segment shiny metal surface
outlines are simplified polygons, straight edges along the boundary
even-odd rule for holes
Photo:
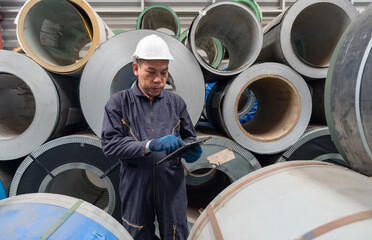
[[[345,217],[372,209],[372,204],[370,200],[372,193],[372,181],[367,177],[344,168],[320,162],[297,161],[275,164],[255,171],[243,177],[228,187],[215,198],[210,204],[210,212],[204,210],[198,218],[191,231],[188,239],[215,239],[215,229],[217,224],[224,239],[293,239],[302,236],[316,228]],[[321,235],[321,239],[358,239],[369,238],[372,233],[371,225],[372,221],[371,216],[361,221],[357,221],[353,223],[336,225],[334,229],[325,227],[326,234]],[[216,222],[212,228],[211,219],[214,214]],[[314,237],[319,236],[319,232],[314,233]],[[270,231],[265,230],[270,226]]]
[[[50,71],[67,74],[77,74],[85,64],[98,46],[114,34],[109,29],[86,1],[82,0],[67,0],[63,1],[53,0],[44,1],[36,0],[29,0],[24,5],[18,15],[16,20],[17,26],[17,35],[19,43],[28,56],[35,60],[39,64]]]
[[[348,0],[329,0],[325,1],[315,0],[299,0],[292,4],[288,9],[267,25],[264,29],[264,43],[258,61],[278,61],[289,65],[301,74],[310,78],[325,78],[327,73],[330,59],[338,40],[352,19],[359,15],[356,9]]]
[[[242,3],[234,2],[218,2],[208,6],[201,11],[194,20],[190,27],[188,38],[188,43],[191,50],[202,68],[206,82],[213,82],[225,79],[236,75],[245,70],[256,60],[261,48],[263,39],[261,26],[257,18],[251,9]],[[213,37],[219,40],[223,45],[228,53],[228,63],[221,62],[227,65],[226,70],[216,69],[202,59],[197,50],[197,42],[204,37]]]
[[[132,56],[139,40],[144,37],[151,34],[156,34],[161,37],[167,42],[171,53],[175,59],[169,62],[169,73],[172,90],[181,96],[185,101],[192,121],[195,126],[201,114],[204,102],[205,92],[205,86],[201,70],[197,62],[191,52],[181,43],[176,39],[166,34],[151,30],[133,30],[118,35],[112,38],[102,45],[97,50],[91,58],[85,68],[80,83],[80,97],[82,109],[86,120],[96,135],[100,137],[103,119],[104,107],[111,95],[117,92],[131,87],[136,78],[132,69]]]

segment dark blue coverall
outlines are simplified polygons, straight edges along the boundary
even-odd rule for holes
[[[187,200],[184,171],[179,158],[168,160],[158,165],[154,164],[166,156],[166,151],[145,154],[145,148],[147,141],[172,134],[187,142],[194,141],[196,137],[195,130],[188,114],[184,100],[178,95],[164,90],[151,101],[143,93],[136,82],[133,88],[121,91],[113,95],[106,104],[101,139],[103,151],[108,158],[117,158],[121,160],[121,172],[119,189],[122,205],[122,215],[123,225],[134,238],[144,240],[154,238],[154,220],[156,212],[162,239],[186,239],[188,235],[187,216],[186,218]]]

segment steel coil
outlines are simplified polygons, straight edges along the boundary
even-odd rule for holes
[[[91,203],[104,210],[121,222],[120,201],[119,195],[117,189],[119,182],[119,176],[120,162],[117,160],[112,160],[105,157],[102,151],[99,138],[90,134],[83,134],[79,135],[71,135],[56,139],[46,143],[33,151],[21,164],[17,170],[11,184],[9,196],[13,196],[28,193],[57,193],[79,198]]]
[[[118,35],[112,38],[100,46],[93,55],[84,69],[81,80],[80,87],[80,97],[83,113],[89,125],[96,135],[100,137],[103,119],[104,107],[111,95],[121,90],[126,89],[131,87],[136,78],[132,69],[132,56],[139,40],[144,37],[151,34],[155,34],[161,37],[166,41],[175,60],[169,62],[169,78],[173,90],[185,100],[189,114],[194,125],[197,123],[201,114],[204,102],[205,94],[205,86],[201,70],[192,53],[181,43],[174,38],[163,33],[151,30],[133,30]]]
[[[5,199],[7,197],[6,190],[1,180],[0,181],[0,200]]]
[[[251,0],[234,0],[234,1],[243,3],[244,4],[251,8],[254,12],[260,22],[262,21],[262,12],[259,6],[256,2],[257,1]]]
[[[331,138],[328,127],[318,126],[312,126],[310,125],[307,129],[302,137],[276,161],[281,162],[297,160],[309,160],[324,161],[344,166],[349,168],[349,164],[339,153]]]
[[[326,121],[324,103],[324,95],[325,83],[325,79],[318,79],[316,80],[308,81],[307,83],[309,87],[311,93],[312,99],[312,112],[310,122],[314,124],[327,125]]]
[[[300,0],[294,2],[287,10],[269,23],[264,29],[264,40],[262,50],[257,61],[278,61],[289,65],[298,72],[303,75],[312,78],[325,78],[327,73],[330,59],[338,41],[344,31],[350,23],[352,19],[358,15],[356,8],[347,0]]]
[[[310,91],[302,77],[292,69],[282,64],[276,63],[264,63],[254,65],[237,76],[231,83],[226,83],[227,86],[220,95],[221,101],[214,104],[212,100],[212,106],[216,108],[216,116],[220,115],[217,120],[220,122],[220,128],[225,134],[250,151],[261,154],[271,154],[278,153],[285,150],[295,143],[303,134],[309,122],[312,108]],[[247,88],[253,92],[257,101],[257,110],[252,120],[242,124],[239,122],[238,108],[240,100]],[[208,120],[211,117],[208,111]]]
[[[189,227],[191,228],[200,212],[199,209],[203,209],[225,188],[245,175],[262,167],[261,166],[254,156],[247,150],[228,138],[222,136],[207,124],[203,123],[198,123],[197,128],[197,137],[202,137],[211,136],[212,138],[200,146],[203,148],[203,153],[199,160],[193,163],[185,163],[185,167],[189,170],[186,173],[186,182],[188,201],[188,219]]]
[[[371,6],[351,23],[341,38],[334,52],[326,81],[325,92],[325,99],[326,117],[330,132],[338,150],[350,163],[353,169],[369,176],[372,176],[372,130],[371,126],[372,118],[372,96],[370,92],[372,81],[372,25],[370,24],[372,20],[372,6]]]
[[[24,5],[20,11],[16,19],[17,27],[17,37],[20,44],[25,53],[47,70],[58,73],[65,74],[79,74],[86,63],[98,46],[109,38],[113,36],[112,32],[108,27],[85,0],[50,0],[46,1],[34,0],[29,0]]]
[[[196,43],[196,47],[197,47],[202,58],[209,63],[212,67],[217,68],[219,68],[218,67],[222,61],[224,56],[224,48],[221,42],[217,39],[213,37],[204,37],[199,39]],[[186,29],[178,38],[178,40],[187,46],[188,45],[187,40],[189,29]]]
[[[245,239],[249,238],[254,239],[313,239],[319,237],[323,239],[368,239],[372,234],[371,226],[372,222],[372,181],[367,177],[345,168],[322,162],[292,161],[272,165],[255,171],[243,177],[228,187],[211,202],[198,218],[191,231],[188,239]],[[270,225],[270,231],[267,230]]]
[[[241,3],[232,1],[230,2],[220,2],[212,4],[201,10],[191,24],[188,39],[189,46],[195,57],[201,66],[207,82],[213,82],[228,79],[247,69],[256,59],[261,49],[263,39],[261,25],[253,11],[247,6]],[[227,69],[214,68],[203,59],[198,53],[197,42],[206,37],[213,37],[221,41],[229,56]]]
[[[231,81],[223,81],[225,82],[220,82],[213,85],[206,99],[205,110],[202,112],[209,121],[219,132],[223,133],[227,132],[227,129],[223,122],[221,105],[223,101],[226,92],[228,88]],[[246,88],[242,93],[238,103],[237,110],[237,116],[241,124],[243,124],[249,121],[254,117],[257,107],[256,98],[254,94],[250,89]]]
[[[11,183],[12,180],[16,171],[23,159],[16,159],[18,160],[6,161],[0,161],[0,200],[8,197]]]
[[[70,78],[49,74],[41,67],[25,55],[9,51],[0,50],[0,144],[0,160],[8,160],[17,159],[25,156],[51,138],[57,137],[70,132],[81,126],[83,119],[78,98],[77,85],[78,87],[78,79]]]
[[[118,240],[129,240],[133,239],[121,224],[105,212],[89,203],[76,198],[58,194],[42,193],[35,193],[33,194],[25,194],[18,196],[14,196],[4,200],[0,201],[0,220],[2,223],[0,227],[3,239],[53,239],[57,240],[68,239],[95,239]]]
[[[214,85],[211,89],[207,97],[206,102],[206,116],[208,120],[218,132],[222,133],[226,136],[229,136],[227,132],[228,132],[227,128],[224,121],[222,113],[222,108],[223,100],[225,96],[227,90],[231,83],[231,81],[225,81],[223,82],[219,82]]]
[[[161,31],[177,38],[179,37],[180,33],[180,22],[176,13],[170,8],[166,6],[162,5],[152,5],[143,10],[139,16],[136,25],[136,29],[145,29],[156,30]]]
[[[197,125],[197,137],[211,136],[212,138],[201,145],[203,153],[199,160],[193,163],[184,163],[190,174],[186,172],[186,182],[188,190],[188,197],[189,203],[198,209],[202,207],[204,208],[213,198],[227,186],[241,177],[251,172],[261,168],[260,164],[250,152],[239,145],[208,127]],[[225,186],[223,179],[226,179]],[[217,184],[219,181],[222,185]]]

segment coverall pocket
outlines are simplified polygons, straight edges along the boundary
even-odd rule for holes
[[[129,229],[132,228],[138,231],[142,230],[144,227],[144,225],[140,225],[134,224],[130,222],[122,217],[123,222],[124,226],[128,226],[126,228],[128,227]]]
[[[181,160],[179,157],[178,159],[172,160],[172,162],[171,162],[169,167],[171,168],[169,169],[176,170],[180,170],[182,169],[182,165]]]

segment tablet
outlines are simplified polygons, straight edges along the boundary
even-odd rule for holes
[[[156,163],[158,164],[169,159],[175,158],[180,156],[183,152],[189,149],[189,148],[194,146],[200,143],[201,144],[212,138],[211,136],[207,136],[209,137],[205,137],[198,139],[197,140],[186,144],[176,150],[165,157]]]

